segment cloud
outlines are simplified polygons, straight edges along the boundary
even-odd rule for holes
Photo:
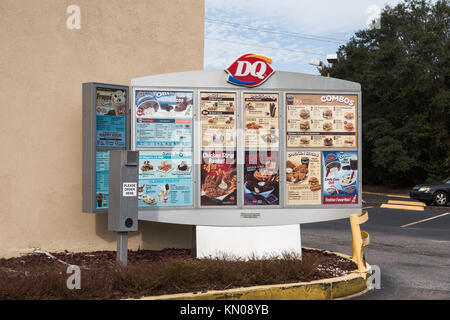
[[[365,28],[368,20],[372,15],[367,9],[371,6],[377,6],[382,9],[386,1],[382,0],[365,0],[361,1],[345,0],[335,1],[330,0],[312,1],[280,0],[276,1],[236,0],[205,0],[205,69],[224,69],[237,57],[245,53],[251,52],[266,55],[272,58],[274,62],[274,67],[278,70],[304,72],[318,74],[317,69],[307,64],[310,59],[325,59],[326,54],[335,53],[339,46],[344,44],[357,30]],[[278,33],[261,32],[254,29],[272,30]],[[392,0],[388,3],[394,6],[401,0]],[[290,37],[289,32],[297,34]]]

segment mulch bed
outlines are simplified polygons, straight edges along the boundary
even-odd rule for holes
[[[129,251],[127,267],[122,267],[116,263],[116,253],[112,251],[103,251],[84,253],[35,253],[20,257],[0,260],[0,299],[114,299],[187,292],[203,292],[209,290],[221,290],[248,286],[311,281],[345,275],[357,269],[356,264],[341,257],[321,251],[303,249],[301,261],[297,256],[286,253],[282,258],[268,257],[262,260],[252,259],[246,261],[226,259],[193,259],[190,250],[178,249],[166,249],[161,251],[147,250]],[[81,290],[67,290],[66,281],[69,276],[66,272],[68,265],[78,265],[81,270]]]

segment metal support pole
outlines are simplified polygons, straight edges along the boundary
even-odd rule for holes
[[[118,232],[117,235],[117,255],[116,260],[124,266],[128,265],[127,264],[128,243],[128,232]]]

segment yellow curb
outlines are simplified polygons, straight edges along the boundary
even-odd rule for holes
[[[426,205],[426,204],[422,202],[404,201],[392,200],[388,200],[389,205],[390,204],[394,204],[407,205],[418,206],[425,207]]]
[[[383,208],[398,209],[407,210],[420,211],[424,211],[424,207],[412,206],[403,205],[387,204],[383,204],[379,207]]]
[[[367,268],[365,272],[359,272],[356,270],[349,274],[344,276],[319,280],[308,282],[302,282],[287,284],[266,285],[249,287],[235,288],[227,290],[215,290],[199,293],[185,293],[164,295],[143,297],[139,299],[128,299],[131,300],[322,300],[343,299],[359,295],[366,292],[371,289],[368,284],[371,280],[370,265],[366,264]],[[349,260],[353,260],[348,256],[340,253],[317,249],[307,248],[304,249],[321,251],[326,253],[330,253]]]

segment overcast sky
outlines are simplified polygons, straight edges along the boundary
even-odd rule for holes
[[[344,44],[358,30],[365,28],[370,21],[381,11],[385,4],[394,6],[401,0],[318,0],[314,1],[296,0],[205,0],[205,44],[204,69],[224,69],[239,56],[245,53],[252,53],[264,55],[273,59],[273,66],[275,70],[318,74],[317,68],[306,63],[312,59],[326,60],[326,55],[337,51],[338,47]]]

